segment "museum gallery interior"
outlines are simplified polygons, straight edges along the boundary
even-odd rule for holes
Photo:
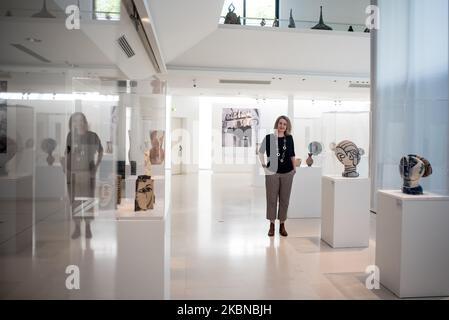
[[[448,0],[192,0],[1,0],[0,11],[0,299],[175,299],[350,300],[449,299],[449,117]]]

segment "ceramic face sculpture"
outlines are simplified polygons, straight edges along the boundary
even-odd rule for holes
[[[135,206],[135,211],[144,211],[149,209],[153,209],[155,201],[154,186],[154,180],[152,180],[150,176],[142,175],[137,177],[136,183]]]
[[[345,166],[345,170],[342,174],[343,178],[344,177],[354,178],[359,176],[356,166],[360,163],[361,157],[361,153],[359,149],[352,141],[344,140],[337,145],[335,149],[335,153],[338,160]]]
[[[51,138],[46,138],[48,139],[44,139],[41,144],[41,149],[48,155],[46,160],[47,160],[48,165],[51,166],[54,162],[55,160],[52,154],[55,149],[57,145],[57,141]]]
[[[400,162],[399,168],[401,176],[403,179],[403,184],[402,191],[407,194],[416,195],[423,194],[423,190],[419,183],[420,177],[426,177],[432,174],[432,168],[428,160],[424,158],[417,155],[409,155],[402,158]]]

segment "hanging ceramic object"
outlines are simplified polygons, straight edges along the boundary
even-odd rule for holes
[[[43,6],[40,12],[39,12],[35,14],[31,16],[33,17],[44,18],[55,18],[55,16],[50,13],[47,9],[46,2],[46,0],[43,1]]]
[[[266,22],[264,18],[262,18],[262,20],[260,24],[262,27],[266,25]]]
[[[241,25],[240,16],[236,16],[238,15],[235,13],[234,14],[235,8],[235,6],[231,3],[228,8],[228,12],[225,18],[224,24],[236,24]]]
[[[349,26],[348,32],[354,32],[354,30],[352,26],[353,25]]]
[[[320,19],[318,24],[313,27],[312,28],[312,29],[319,30],[334,30],[329,26],[327,26],[324,22],[322,10],[322,6],[320,6]]]
[[[344,166],[346,168],[342,174],[343,177],[354,178],[359,177],[359,173],[357,171],[357,166],[360,162],[361,158],[361,151],[352,141],[344,140],[337,145],[334,151],[337,158]]]
[[[403,180],[403,185],[402,189],[403,193],[413,195],[423,195],[423,188],[419,185],[419,181],[421,177],[426,177],[432,175],[432,168],[430,162],[426,159],[420,156],[416,155],[409,155],[402,158],[400,162],[399,168],[400,174]]]
[[[292,14],[292,9],[290,9],[290,13],[289,22],[288,28],[296,28],[295,22]]]

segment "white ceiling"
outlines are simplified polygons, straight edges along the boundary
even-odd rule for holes
[[[15,66],[14,71],[23,71],[24,67],[31,69],[36,67],[51,70],[63,68],[72,68],[74,72],[80,73],[84,70],[91,71],[95,68],[97,76],[115,76],[110,70],[114,70],[117,77],[137,80],[151,78],[156,72],[126,11],[123,7],[120,21],[104,21],[92,20],[90,15],[81,16],[81,30],[68,30],[65,25],[65,18],[57,18],[53,19],[24,17],[17,16],[9,17],[0,17],[0,50],[1,54],[0,61],[1,69],[8,70]],[[135,56],[128,58],[119,46],[117,40],[122,34],[126,36],[128,42],[135,52]],[[51,62],[43,62],[30,55],[15,48],[10,44],[21,44]],[[60,5],[60,9],[64,8],[65,0],[58,0],[51,3]],[[30,42],[25,39],[32,38],[41,40],[41,42]]]
[[[113,67],[113,64],[81,30],[67,30],[64,24],[64,20],[56,19],[30,18],[8,17],[0,17],[0,50],[1,54],[0,59],[1,64],[21,65],[47,67],[48,66],[58,66],[67,67],[66,62],[88,68],[91,67]],[[10,44],[20,44],[51,61],[51,63],[43,62],[15,48]],[[39,43],[28,42],[26,39],[30,37],[43,41]]]
[[[205,37],[217,29],[219,19],[223,5],[224,0],[197,0],[193,1],[179,0],[146,0],[155,24],[155,28],[160,42],[161,48],[165,61],[168,63],[196,44]]]
[[[369,100],[370,88],[349,88],[350,81],[368,83],[370,78],[370,35],[362,33],[333,32],[281,28],[277,29],[228,25],[220,25],[218,29],[192,48],[172,61],[167,66],[169,73],[162,78],[168,81],[169,93],[176,95],[210,95],[219,96],[240,95],[274,97],[290,94],[303,98],[358,99]],[[234,80],[254,80],[271,81],[270,85],[220,84],[219,79]],[[193,78],[198,87],[193,89]]]

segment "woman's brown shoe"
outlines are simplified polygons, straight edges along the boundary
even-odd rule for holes
[[[270,237],[274,236],[275,231],[275,227],[274,223],[270,223],[270,228],[268,234],[269,238]]]
[[[280,235],[281,235],[285,237],[289,236],[288,235],[287,231],[286,231],[284,223],[282,223],[281,222],[279,231]]]

